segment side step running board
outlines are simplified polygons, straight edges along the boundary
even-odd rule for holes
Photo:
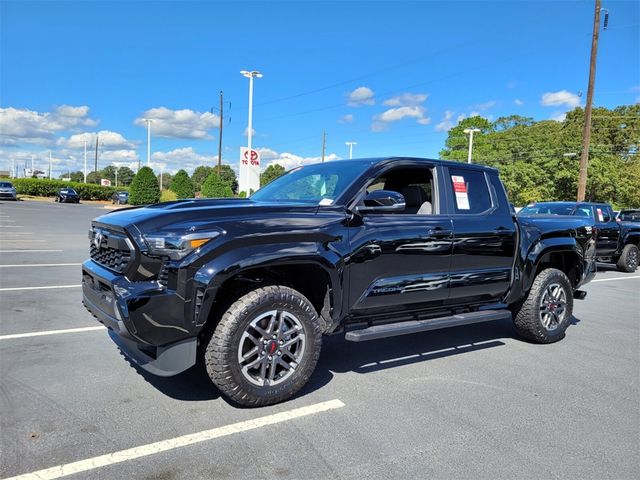
[[[381,325],[377,325],[362,329],[350,331],[345,334],[346,341],[359,342],[426,331],[490,321],[505,320],[511,320],[512,316],[511,312],[507,310],[486,310],[424,320],[410,321],[406,321]]]

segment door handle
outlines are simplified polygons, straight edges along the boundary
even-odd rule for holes
[[[499,227],[493,231],[494,234],[500,236],[500,237],[511,236],[513,232],[512,231],[508,229],[503,227]]]
[[[427,234],[429,237],[438,238],[443,238],[450,237],[452,234],[452,230],[443,229],[442,227],[436,227],[427,230]]]

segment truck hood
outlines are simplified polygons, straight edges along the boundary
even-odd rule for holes
[[[116,210],[94,219],[93,224],[125,230],[135,226],[142,232],[153,232],[168,229],[172,230],[195,231],[222,225],[240,220],[244,223],[260,220],[262,224],[269,219],[274,222],[290,219],[284,223],[296,223],[296,217],[308,217],[315,214],[318,210],[318,205],[314,205],[295,203],[269,203],[255,202],[249,199],[209,199],[201,200],[191,199],[163,203],[142,207],[133,207]],[[281,224],[274,223],[274,227]]]

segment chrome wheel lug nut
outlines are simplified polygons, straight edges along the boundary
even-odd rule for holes
[[[268,360],[272,360],[272,356],[270,354],[268,357]]]
[[[279,356],[283,353],[282,352],[278,350],[277,353],[278,357]]]
[[[280,340],[279,343],[281,345],[283,345],[284,341],[282,340]]]

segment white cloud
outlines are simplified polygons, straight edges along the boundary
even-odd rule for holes
[[[392,97],[388,99],[383,102],[384,105],[393,107],[406,106],[415,106],[423,104],[428,98],[428,94],[413,94],[408,92],[397,96]]]
[[[365,86],[361,86],[349,93],[347,100],[347,105],[354,107],[365,105],[372,105],[375,103],[373,90]]]
[[[429,124],[432,120],[426,115],[427,109],[422,105],[426,100],[429,94],[415,94],[407,92],[390,98],[383,102],[384,105],[393,107],[373,117],[373,123],[371,126],[372,131],[377,132],[383,131],[387,129],[388,124],[399,121],[406,118],[414,118],[418,124],[425,125]]]
[[[83,106],[74,107],[66,105],[57,106],[52,112],[39,112],[27,109],[19,109],[11,107],[5,108],[0,108],[0,133],[1,143],[7,145],[13,145],[19,142],[45,144],[51,141],[55,133],[63,131],[72,131],[79,127],[92,127],[97,125],[97,121],[89,117],[89,106]]]
[[[147,124],[145,119],[152,119],[151,132],[153,136],[169,138],[192,139],[211,139],[210,130],[218,127],[219,117],[212,113],[206,112],[202,113],[188,109],[172,110],[165,107],[158,107],[147,110],[138,118],[133,122],[137,125],[146,128]]]
[[[338,121],[338,123],[343,123],[341,124],[348,123],[352,123],[354,119],[354,115],[350,114],[345,114],[347,115],[343,115]]]
[[[435,126],[435,130],[441,132],[446,132],[450,130],[450,129],[454,127],[454,123],[452,121],[453,116],[454,112],[450,110],[446,110],[443,118],[441,122],[440,122]],[[462,115],[458,117],[458,121],[465,117]]]
[[[401,120],[405,118],[416,118],[419,124],[429,124],[430,119],[425,116],[426,109],[421,106],[401,106],[403,107],[392,108],[387,110],[381,114],[376,116],[376,119],[382,122],[389,123]]]
[[[100,150],[101,149],[117,150],[118,149],[132,149],[136,147],[136,143],[129,141],[120,133],[107,130],[103,130],[97,133]],[[89,149],[94,148],[96,140],[96,133],[92,132],[85,132],[72,135],[68,138],[60,137],[56,143],[59,146],[76,149],[84,148],[85,140]]]
[[[191,147],[184,147],[165,152],[154,152],[151,159],[153,164],[162,164],[166,167],[165,171],[174,172],[180,169],[184,169],[191,174],[196,167],[202,165],[214,166],[217,165],[217,155],[203,155],[198,153]],[[234,158],[234,163],[238,160]],[[230,163],[226,161],[224,163]]]
[[[565,120],[566,116],[566,112],[560,111],[556,111],[551,114],[550,119],[555,121],[562,122]]]
[[[494,107],[497,103],[497,101],[493,100],[474,105],[471,108],[475,110],[481,111],[485,111]]]
[[[524,105],[524,101],[523,101],[520,99],[515,99],[514,102],[515,105],[520,106]]]
[[[314,163],[318,163],[322,161],[321,156],[311,157],[304,157],[288,152],[284,152],[280,153],[274,150],[267,148],[256,149],[260,152],[262,163],[262,168],[264,169],[273,164],[278,164],[282,166],[287,170],[300,166]],[[342,158],[332,152],[331,154],[325,155],[325,161],[339,160]]]
[[[548,92],[543,94],[541,98],[541,104],[544,106],[560,106],[562,105],[570,108],[574,108],[580,105],[580,97],[577,95],[566,90],[562,90],[555,92]]]

